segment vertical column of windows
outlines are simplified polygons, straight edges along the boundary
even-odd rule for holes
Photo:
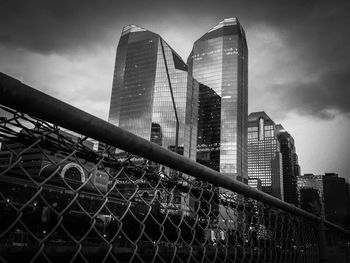
[[[124,72],[123,87],[118,91],[119,99],[119,111],[120,115],[119,120],[119,126],[148,140],[150,139],[151,127],[151,115],[155,68],[156,66],[156,53],[157,47],[155,43],[149,42],[156,37],[153,33],[145,32],[141,33],[130,33],[129,41],[127,45],[127,49]]]

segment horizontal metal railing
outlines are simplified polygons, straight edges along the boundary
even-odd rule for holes
[[[320,225],[321,232],[324,226],[350,237],[350,232],[335,224],[288,203],[282,201],[261,191],[256,190],[228,176],[222,174],[187,158],[166,149],[158,145],[143,139],[112,124],[94,116],[21,83],[21,82],[0,72],[0,104],[75,132],[138,156],[143,157],[160,164],[192,176],[198,180],[210,183],[218,187],[222,187],[265,204],[279,209],[312,222],[316,225]],[[320,236],[320,243],[324,241],[324,236]],[[322,255],[322,248],[320,252]]]
[[[148,159],[177,170],[195,177],[200,180],[208,182],[262,202],[299,216],[306,218],[319,224],[323,219],[291,204],[284,202],[279,199],[250,187],[228,176],[222,174],[209,168],[151,142],[137,136],[110,123],[81,110],[30,87],[13,78],[1,73],[0,76],[0,103],[4,105],[26,113],[84,135],[134,154]],[[324,219],[325,225],[331,228],[344,233],[350,236],[350,232]]]

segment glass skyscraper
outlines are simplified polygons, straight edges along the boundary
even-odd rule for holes
[[[109,115],[109,122],[172,151],[179,153],[191,159],[196,160],[198,110],[198,83],[188,73],[188,67],[179,56],[159,35],[135,25],[130,25],[123,28],[120,40],[117,49]],[[191,202],[188,195],[176,191],[173,197],[165,196],[160,201],[169,213],[190,213]],[[143,192],[147,192],[146,196],[153,198],[155,189],[147,189],[147,186],[139,185]],[[175,171],[164,168],[164,172],[171,176],[175,175]],[[127,186],[119,186],[123,189]],[[174,200],[169,203],[168,199]]]
[[[170,150],[178,152],[195,161],[196,156],[198,105],[198,83],[189,75],[187,66],[180,57],[159,35],[135,25],[130,25],[123,28],[117,50],[109,115],[109,122],[127,130],[143,138],[154,142]]]
[[[199,82],[212,90],[220,97],[220,122],[216,123],[220,126],[215,130],[220,130],[220,136],[219,145],[215,143],[215,147],[219,152],[219,156],[213,155],[213,157],[220,160],[211,162],[210,168],[217,169],[222,173],[231,176],[243,181],[247,182],[247,99],[247,82],[248,50],[244,31],[237,18],[230,18],[222,21],[195,42],[191,53],[188,59],[189,71],[192,76]],[[202,127],[201,132],[205,134],[210,134],[203,129],[213,129],[210,125],[206,127]],[[214,98],[210,103],[217,103]],[[198,161],[202,162],[200,153]],[[207,99],[204,95],[199,98]],[[198,148],[202,148],[201,143]]]
[[[298,156],[296,153],[295,142],[292,136],[284,129],[281,124],[276,125],[277,133],[277,137],[279,141],[282,156],[283,172],[284,196],[284,201],[291,203],[297,206],[298,205],[297,182],[297,177],[300,176],[300,167],[298,163]]]
[[[283,200],[284,198],[283,183],[282,156],[280,150],[280,145],[277,136],[277,132],[275,123],[271,119],[265,112],[255,112],[248,115],[248,173],[249,179],[261,179],[261,190]]]

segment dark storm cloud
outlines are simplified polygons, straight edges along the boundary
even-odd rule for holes
[[[331,119],[340,113],[350,118],[350,105],[349,101],[350,95],[350,87],[349,89],[350,77],[349,72],[343,71],[345,72],[328,72],[323,75],[316,81],[308,83],[300,83],[296,82],[285,85],[276,85],[269,88],[270,92],[275,93],[275,98],[282,102],[281,106],[281,110],[287,112],[292,110],[302,114],[310,115],[325,119]]]
[[[50,53],[60,53],[79,49],[83,49],[92,45],[114,45],[120,33],[121,28],[127,24],[154,20],[158,24],[161,15],[166,17],[169,13],[172,13],[172,9],[167,7],[161,0],[152,1],[132,0],[102,0],[98,1],[86,0],[63,1],[51,0],[37,0],[33,1],[19,0],[0,0],[0,44],[13,47],[25,49],[45,54]],[[162,11],[160,13],[158,7],[161,7]]]
[[[84,48],[94,44],[104,43],[117,35],[112,36],[108,34],[111,32],[111,27],[116,26],[115,21],[123,20],[130,10],[123,5],[118,1],[51,1],[53,0],[23,1],[15,0],[13,1],[1,1],[0,16],[0,43],[7,46],[25,49],[45,54],[48,53],[57,53]]]
[[[321,118],[333,118],[338,114],[342,114],[350,118],[350,105],[349,101],[350,91],[350,31],[348,25],[350,25],[350,1],[303,1],[298,4],[294,1],[289,1],[274,5],[271,3],[269,11],[266,9],[259,14],[256,8],[248,16],[252,22],[254,15],[258,21],[271,25],[282,37],[285,48],[289,50],[289,57],[284,59],[292,61],[295,65],[284,65],[286,70],[290,69],[292,75],[294,70],[298,70],[298,67],[303,68],[295,80],[278,83],[271,83],[266,90],[273,97],[277,98],[278,111],[283,111],[287,112],[294,111],[300,114],[315,116]],[[276,75],[280,69],[275,68]],[[280,54],[274,54],[277,58]],[[252,87],[258,89],[260,87]]]
[[[144,1],[138,0],[120,1],[106,0],[98,1],[78,0],[74,1],[40,0],[35,1],[14,0],[10,1],[1,1],[0,18],[0,42],[6,45],[13,45],[24,48],[45,52],[69,48],[83,47],[91,42],[97,42],[105,40],[109,32],[114,31],[118,37],[120,27],[131,20],[146,21],[152,20],[156,23],[160,24],[170,19],[174,21],[176,17],[189,20],[188,27],[182,30],[191,30],[191,21],[196,24],[196,20],[207,18],[215,23],[224,17],[238,16],[246,28],[259,23],[270,24],[285,34],[294,43],[302,39],[304,43],[313,42],[321,37],[320,47],[344,36],[344,26],[349,20],[348,16],[349,4],[335,1],[324,1],[289,1],[284,0],[274,1],[219,1],[215,4],[211,1],[196,0],[192,1]],[[207,29],[208,25],[203,25],[203,34]]]
[[[52,1],[48,0],[28,1],[0,1],[0,45],[32,51],[43,54],[73,52],[77,50],[82,50],[94,45],[115,45],[119,37],[120,31],[123,25],[133,23],[148,26],[165,24],[165,31],[168,26],[181,27],[181,31],[192,42],[204,33],[217,22],[226,17],[237,16],[243,25],[249,38],[249,29],[260,24],[267,25],[278,33],[282,38],[286,49],[291,50],[290,56],[296,57],[292,61],[303,67],[303,76],[282,84],[278,83],[271,83],[270,87],[278,88],[279,98],[284,101],[283,106],[288,105],[288,110],[298,110],[300,113],[331,117],[330,110],[335,110],[340,113],[349,114],[349,106],[344,100],[349,92],[347,87],[350,64],[350,36],[349,32],[350,18],[350,1],[315,1],[311,0],[247,1],[180,1],[138,1],[134,0],[122,1],[105,0],[101,1]],[[306,76],[315,76],[313,81],[305,81]],[[264,46],[260,53],[269,51],[269,46]],[[258,86],[249,86],[252,90],[262,88]],[[297,65],[286,65],[292,68]],[[274,92],[270,88],[265,91]],[[280,69],[276,68],[276,75]],[[279,53],[272,55],[278,57]],[[174,45],[175,49],[181,48]]]

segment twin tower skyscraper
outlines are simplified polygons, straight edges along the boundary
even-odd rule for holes
[[[222,21],[211,29],[194,43],[192,51],[186,64],[181,58],[159,35],[134,25],[124,27],[117,49],[109,116],[110,122],[135,134],[205,165],[220,172],[234,177],[241,181],[247,181],[247,114],[248,94],[247,81],[248,51],[246,42],[245,33],[237,18],[229,18]]]

